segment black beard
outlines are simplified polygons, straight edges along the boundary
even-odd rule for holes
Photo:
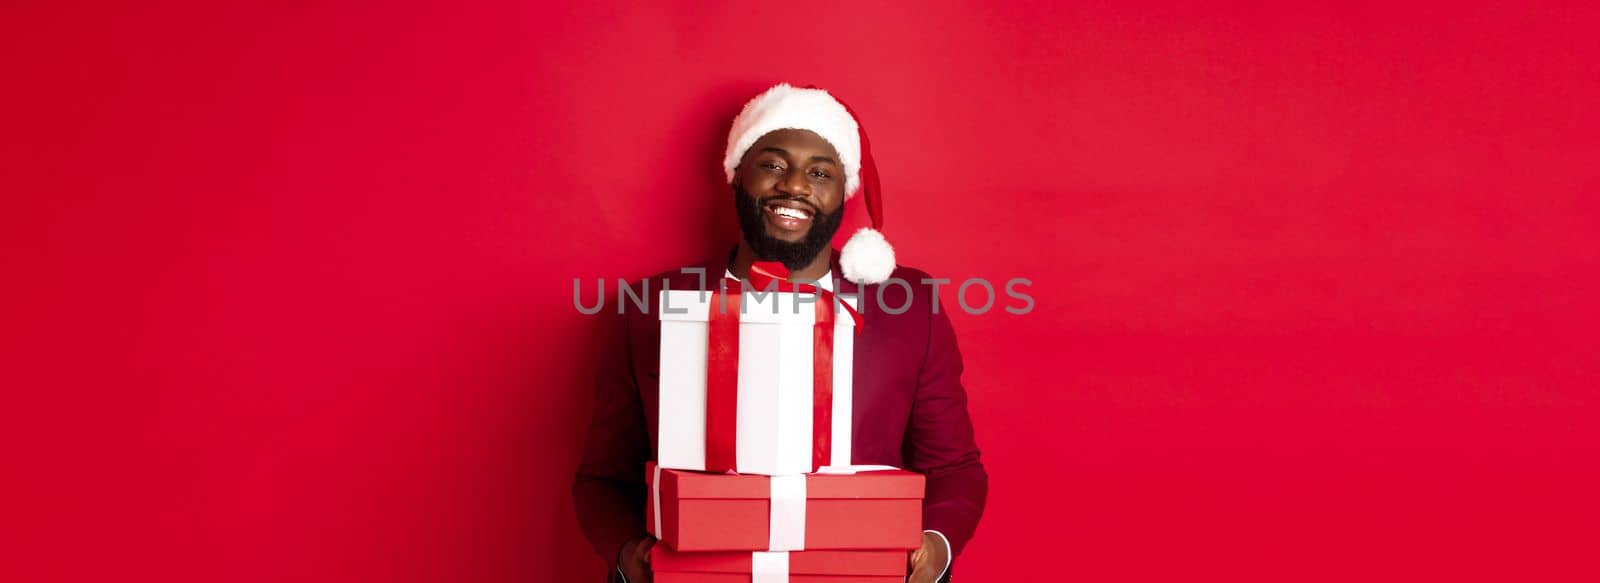
[[[759,259],[765,261],[778,261],[793,271],[808,265],[823,250],[829,248],[833,237],[842,224],[845,204],[830,214],[814,213],[812,226],[800,242],[788,242],[766,234],[763,212],[767,202],[772,200],[797,199],[797,197],[778,196],[759,201],[736,184],[733,188],[736,210],[744,240],[754,251]]]

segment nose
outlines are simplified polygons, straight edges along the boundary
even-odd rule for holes
[[[812,193],[811,185],[803,170],[799,169],[793,169],[777,182],[776,189],[781,192],[790,196],[811,198]]]

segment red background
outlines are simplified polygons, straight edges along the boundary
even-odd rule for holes
[[[730,243],[729,207],[718,165],[727,124],[744,99],[777,80],[823,85],[846,97],[870,130],[887,189],[887,231],[903,261],[943,277],[1032,278],[1033,314],[957,316],[974,419],[992,478],[988,512],[960,567],[965,580],[1180,580],[1593,580],[1600,575],[1600,433],[1596,421],[1600,158],[1600,13],[1582,3],[1377,3],[1328,6],[1137,4],[728,4],[692,6],[264,3],[248,6],[9,2],[0,9],[0,171],[4,349],[0,396],[0,579],[11,581],[587,581],[602,565],[579,536],[567,493],[586,417],[590,321],[572,308],[572,278],[635,278],[690,262]]]

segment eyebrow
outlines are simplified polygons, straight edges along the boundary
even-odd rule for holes
[[[827,162],[837,165],[839,165],[838,161],[831,157],[822,155],[815,155],[810,158],[811,161]],[[777,147],[769,146],[762,148],[761,152],[771,152],[786,156],[792,155],[786,150]]]

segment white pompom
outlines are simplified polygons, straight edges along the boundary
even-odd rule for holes
[[[841,252],[840,263],[844,276],[851,281],[861,285],[877,284],[886,281],[894,271],[896,263],[894,251],[880,232],[871,228],[862,228],[850,237]]]

